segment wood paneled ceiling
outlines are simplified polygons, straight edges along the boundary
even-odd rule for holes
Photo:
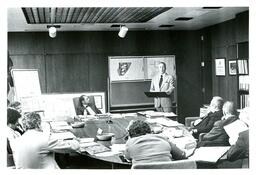
[[[167,7],[163,8],[22,8],[24,14],[26,18],[27,24],[34,24],[57,23],[75,23],[73,24],[82,23],[141,23],[146,22],[157,16],[162,13],[170,9],[170,8]]]
[[[120,25],[124,25],[128,27],[130,31],[157,30],[197,30],[232,19],[239,13],[250,10],[248,7],[220,7],[216,8],[192,7],[117,7],[53,7],[25,7],[23,8],[20,7],[16,8],[8,8],[8,32],[35,32],[39,31],[47,32],[49,25],[61,26],[56,30],[61,31],[118,31]],[[190,19],[188,20],[177,20],[179,19]]]

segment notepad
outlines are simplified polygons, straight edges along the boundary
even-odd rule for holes
[[[190,157],[189,156],[189,160],[192,160],[206,162],[215,163],[227,152],[230,147],[229,146],[225,146],[223,147],[201,147],[195,150],[194,154]]]

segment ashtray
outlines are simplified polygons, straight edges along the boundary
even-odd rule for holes
[[[109,140],[116,134],[112,133],[103,133],[99,135],[96,135],[96,137],[98,140],[105,141]]]
[[[76,123],[72,123],[71,126],[74,128],[80,128],[84,127],[85,123],[86,122],[74,122]]]

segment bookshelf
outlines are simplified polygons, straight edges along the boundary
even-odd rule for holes
[[[238,107],[241,109],[249,106],[249,65],[249,51],[248,42],[237,43],[237,75],[238,99]]]

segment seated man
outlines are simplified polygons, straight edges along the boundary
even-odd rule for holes
[[[90,103],[90,98],[88,96],[84,95],[83,95],[79,97],[79,104],[80,102],[79,106],[80,105],[77,109],[77,115],[90,115],[101,114],[101,112],[96,106],[94,103]]]
[[[236,115],[236,110],[234,106],[234,103],[230,101],[227,101],[223,106],[223,113],[224,115],[220,121],[215,122],[213,127],[210,132],[206,133],[202,138],[201,141],[199,141],[197,146],[199,147],[204,146],[229,146],[229,137],[225,131],[224,126],[225,126],[237,120],[238,118]]]
[[[128,128],[129,138],[126,144],[125,155],[126,158],[132,160],[132,163],[144,163],[153,162],[166,161],[170,161],[174,159],[178,160],[187,158],[189,155],[193,153],[194,152],[189,153],[181,150],[174,144],[168,141],[168,139],[162,136],[154,134],[151,134],[151,130],[149,125],[145,122],[140,120],[130,122]]]
[[[223,115],[222,109],[223,105],[223,100],[221,97],[217,96],[216,96],[212,98],[208,111],[207,115],[205,116],[201,119],[196,120],[193,125],[191,129],[192,129],[191,132],[194,137],[198,139],[200,133],[206,133],[210,131],[213,127],[214,123],[219,120],[220,120]]]
[[[54,161],[54,156],[53,152],[64,152],[68,150],[75,150],[79,149],[79,145],[78,141],[74,140],[65,140],[67,141],[52,139],[51,140],[50,133],[41,131],[41,119],[39,114],[33,113],[29,113],[23,117],[22,121],[24,128],[27,131],[23,135],[13,141],[11,145],[13,151],[13,155],[16,168],[21,169],[19,168],[28,169],[40,169],[51,168],[49,169],[59,168],[55,160]]]
[[[245,123],[248,127],[248,129],[244,131],[240,132],[237,140],[235,144],[231,146],[229,150],[228,149],[227,158],[228,160],[233,161],[240,159],[247,158],[249,157],[249,119],[248,108],[245,108],[240,112],[239,119]]]

